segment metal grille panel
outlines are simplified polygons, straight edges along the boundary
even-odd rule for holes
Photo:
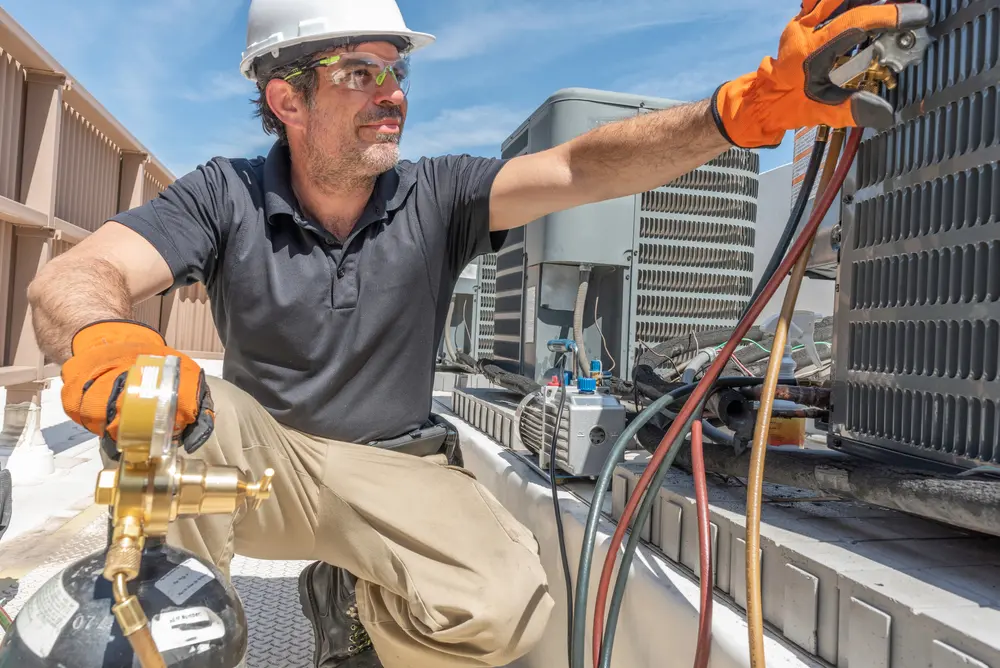
[[[751,151],[733,149],[702,167],[682,176],[663,187],[641,194],[639,202],[637,252],[635,259],[636,289],[634,300],[634,336],[645,343],[654,343],[685,332],[735,324],[752,291],[755,233],[759,184],[759,156]]]
[[[902,120],[896,127],[864,140],[852,179],[844,190],[855,202],[843,212],[846,234],[841,256],[840,288],[835,323],[833,428],[836,446],[873,453],[881,451],[964,468],[1000,463],[998,358],[1000,347],[1000,235],[996,226],[1000,212],[1000,2],[993,0],[965,1],[923,0],[935,13],[934,42],[923,65],[904,72],[893,95]]]
[[[497,254],[489,254],[479,257],[479,275],[477,281],[477,302],[475,316],[475,358],[480,359],[487,357],[492,357],[494,353],[495,319],[495,314],[497,303]]]
[[[495,360],[506,362],[511,369],[519,368],[521,357],[521,323],[523,295],[524,271],[524,228],[509,230],[506,243],[496,256],[496,271],[494,275],[495,303],[493,331],[493,348],[492,355]]]

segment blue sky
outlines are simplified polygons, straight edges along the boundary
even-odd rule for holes
[[[439,42],[414,56],[409,116],[402,145],[403,157],[460,152],[497,156],[502,142],[537,106],[558,89],[578,86],[689,100],[707,97],[720,82],[755,69],[761,58],[775,53],[782,28],[800,9],[796,0],[398,0],[410,28],[435,34]],[[249,102],[254,90],[238,73],[250,0],[4,0],[3,7],[177,176],[216,155],[242,156],[266,153],[273,140],[262,131]],[[791,161],[791,132],[779,149],[762,151],[762,171]]]

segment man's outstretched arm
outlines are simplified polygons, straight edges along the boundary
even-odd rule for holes
[[[875,0],[804,0],[802,11],[785,27],[776,58],[765,58],[756,71],[722,85],[706,100],[654,112],[597,128],[556,147],[510,160],[495,178],[490,197],[491,231],[505,230],[524,225],[549,213],[603,200],[639,193],[665,184],[707,162],[732,147],[771,148],[778,145],[788,130],[819,125],[886,128],[896,121],[891,105],[877,95],[840,88],[831,82],[829,74],[839,58],[874,34],[896,28],[915,29],[929,24],[930,9],[914,2],[874,6]]]
[[[704,164],[732,147],[717,129],[708,100],[687,104],[602,126],[551,150],[515,158],[505,165],[495,179],[491,195],[491,229],[495,231],[518,227],[554,211],[628,195],[658,187]]]

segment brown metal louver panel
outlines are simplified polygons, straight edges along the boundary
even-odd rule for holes
[[[0,150],[0,197],[18,201],[18,185],[20,178],[20,163],[24,116],[25,76],[24,67],[9,54],[0,49]]]

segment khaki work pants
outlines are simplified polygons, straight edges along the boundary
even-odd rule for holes
[[[471,474],[419,458],[367,446],[317,438],[280,425],[248,393],[212,376],[208,380],[216,410],[216,428],[210,440],[192,455],[212,465],[234,465],[258,478],[268,466],[275,470],[271,497],[257,510],[177,520],[172,526],[166,542],[213,562],[228,576],[233,553],[256,559],[324,561],[356,575],[359,615],[385,668],[439,668],[507,665],[528,652],[543,635],[553,606],[534,536],[513,518]]]

